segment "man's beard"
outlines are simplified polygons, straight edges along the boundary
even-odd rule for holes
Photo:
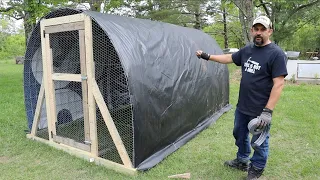
[[[253,41],[256,46],[260,46],[264,44],[264,41],[262,37],[260,36],[255,36],[253,40]],[[260,38],[261,40],[262,41],[258,41],[255,39]]]

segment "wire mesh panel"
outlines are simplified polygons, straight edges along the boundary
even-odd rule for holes
[[[72,139],[78,142],[84,142],[84,125],[83,112],[82,91],[81,82],[65,81],[54,81],[55,92],[56,116],[56,135],[67,138]],[[78,31],[68,31],[64,32],[50,33],[50,48],[52,49],[53,73],[80,74],[80,60],[79,39],[79,35]]]
[[[81,83],[73,82],[68,85],[68,88],[60,89],[55,89],[56,99],[56,118],[57,116],[56,125],[56,134],[59,136],[69,138],[82,143],[85,141],[84,136],[84,128],[83,107],[81,93]],[[60,81],[55,82],[55,87],[59,86]]]
[[[128,82],[118,55],[106,33],[101,28],[94,20],[93,23],[93,53],[95,64],[95,77],[105,102],[122,140],[124,144],[131,161],[134,162],[133,153],[133,126],[132,105],[131,105],[128,87]],[[98,144],[99,154],[100,157],[116,162],[122,163],[121,159],[113,142],[99,110],[98,109],[97,116]]]
[[[43,72],[42,69],[42,57],[41,48],[40,27],[38,26],[37,25],[33,32],[34,36],[30,39],[28,44],[27,49],[25,56],[24,69],[24,86],[25,100],[26,112],[27,110],[28,126],[31,131],[31,129],[33,120],[39,93],[41,85]]]
[[[44,139],[49,140],[48,127],[47,115],[46,112],[45,99],[44,97],[42,104],[43,104],[41,109],[40,112],[40,116],[39,121],[37,129],[38,127],[38,130],[36,132],[36,136]]]
[[[52,33],[50,35],[50,48],[52,48],[53,69],[53,73],[60,73],[79,74],[80,72],[80,65],[79,36],[79,32],[77,31],[68,31],[64,32]],[[70,82],[66,82],[64,83],[59,83],[62,84],[66,84]],[[58,88],[60,87],[59,85]]]

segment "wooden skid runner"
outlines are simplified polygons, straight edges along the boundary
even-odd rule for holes
[[[135,175],[137,174],[137,170],[133,168],[129,168],[117,163],[92,155],[91,153],[75,148],[62,144],[60,144],[50,141],[37,137],[30,135],[32,134],[27,134],[27,138],[41,142],[49,145],[57,149],[59,149],[67,152],[72,155],[79,157],[94,163],[98,165],[101,165],[118,172],[123,173],[130,175]]]

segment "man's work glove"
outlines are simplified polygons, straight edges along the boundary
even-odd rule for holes
[[[210,57],[210,54],[206,53],[202,51],[197,51],[196,54],[198,58],[200,58],[204,59],[208,61]]]
[[[259,129],[261,129],[270,124],[272,119],[272,113],[273,111],[267,108],[264,108],[260,116],[259,117],[260,121],[261,120],[259,127]]]

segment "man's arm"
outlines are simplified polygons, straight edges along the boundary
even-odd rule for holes
[[[266,106],[263,110],[260,116],[260,118],[261,120],[259,125],[258,128],[262,128],[266,126],[271,123],[272,116],[272,112],[276,105],[276,104],[280,97],[282,90],[284,86],[284,76],[278,76],[280,77],[273,78],[274,85],[273,86],[268,102]]]
[[[273,82],[274,84],[272,89],[271,92],[268,102],[266,106],[266,108],[273,110],[275,108],[276,104],[278,101],[280,97],[282,90],[284,86],[284,76],[278,76],[280,77],[273,78]]]
[[[200,59],[200,57],[206,59],[206,60],[210,60],[224,64],[233,63],[232,56],[231,54],[217,55],[212,55],[202,52],[204,51],[198,50],[196,53],[196,54]]]

